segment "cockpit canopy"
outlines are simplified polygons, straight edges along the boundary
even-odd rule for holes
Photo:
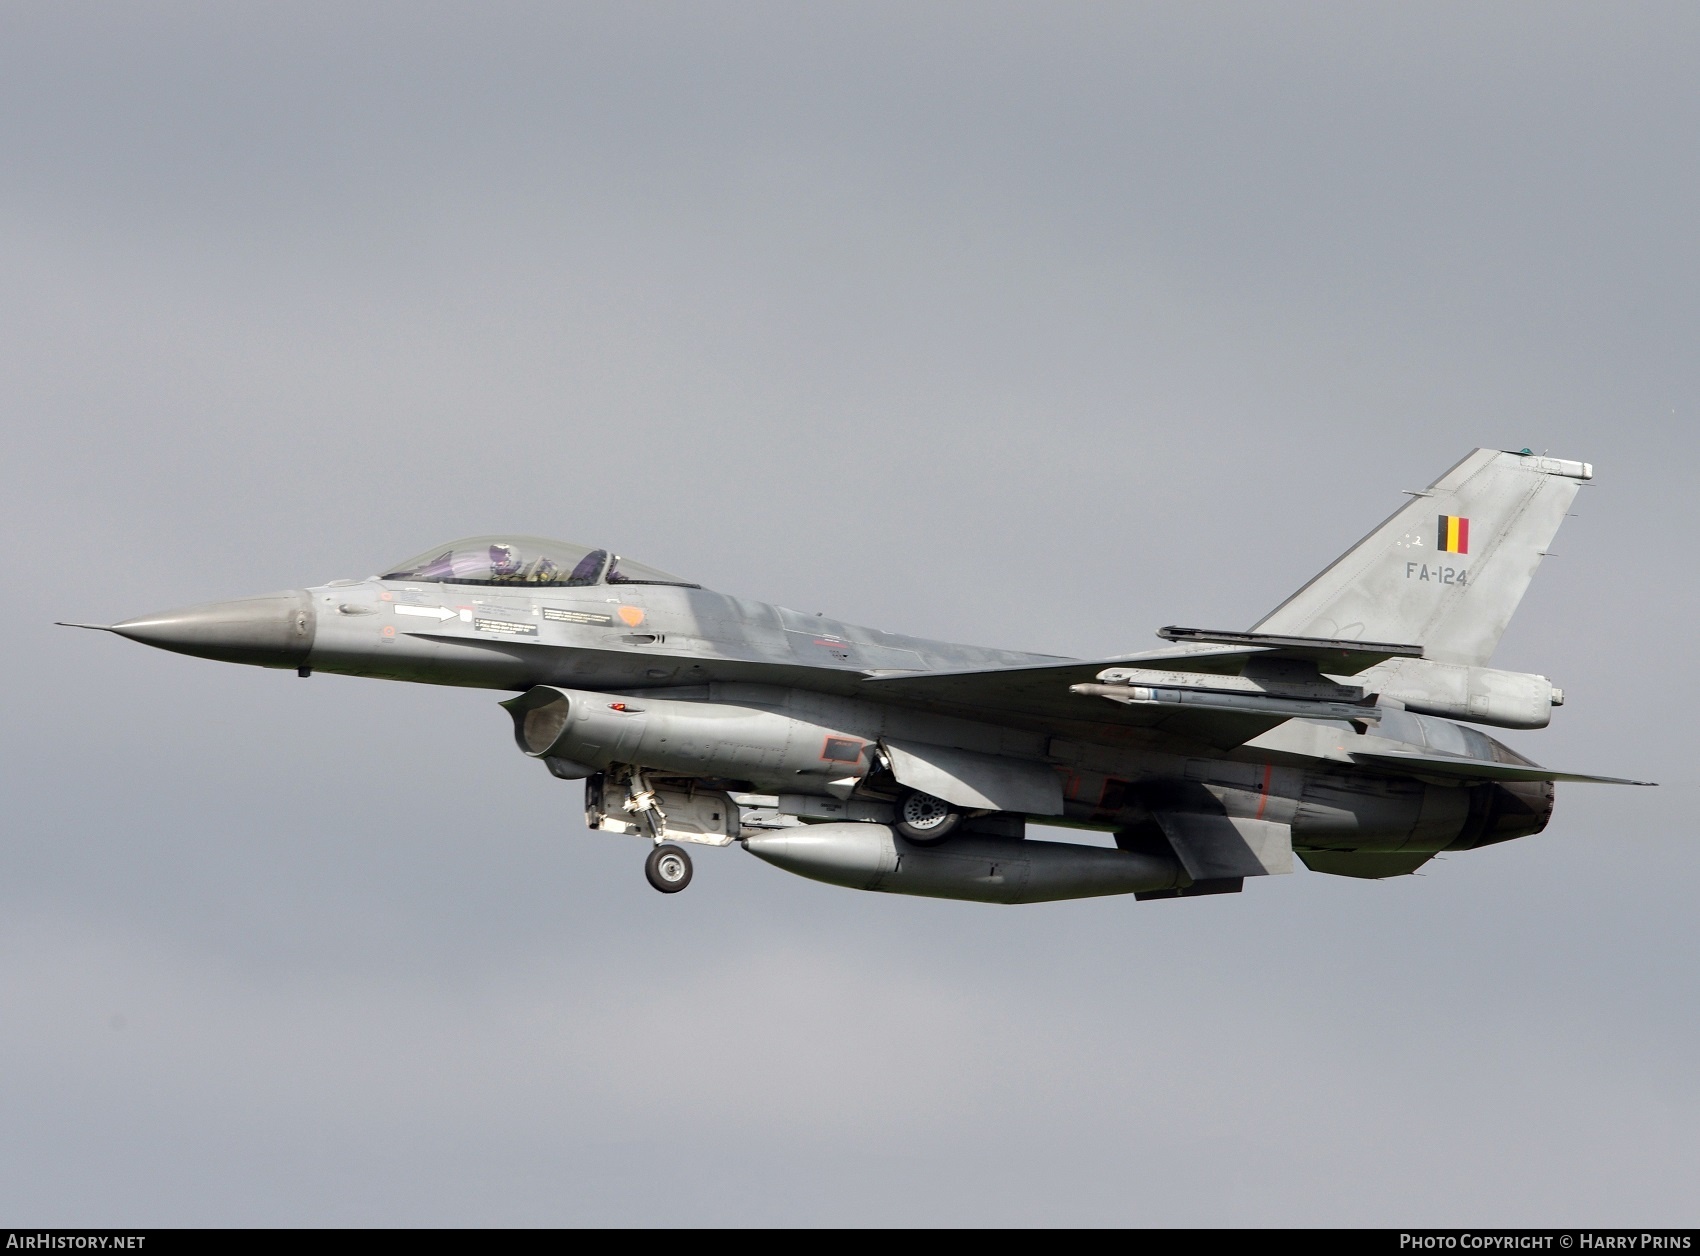
[[[694,588],[701,587],[658,570],[599,549],[549,539],[509,534],[469,538],[438,546],[387,571],[380,579],[475,585],[518,585],[540,587],[585,587],[597,585],[670,585]]]

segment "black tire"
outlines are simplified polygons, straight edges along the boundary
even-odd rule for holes
[[[909,841],[921,845],[930,845],[943,841],[955,831],[963,818],[959,809],[943,800],[919,791],[912,791],[905,795],[898,806],[898,818],[894,827],[899,834]]]
[[[686,888],[692,879],[693,869],[689,855],[681,847],[670,844],[655,846],[645,861],[645,875],[652,887],[663,893],[676,893]]]

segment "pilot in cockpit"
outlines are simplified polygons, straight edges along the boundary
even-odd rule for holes
[[[696,586],[664,573],[620,558],[611,562],[608,551],[544,539],[512,535],[475,537],[440,546],[389,571],[382,579],[427,581],[471,585],[524,585],[557,588],[591,587],[600,583]]]
[[[515,556],[513,548],[506,544],[497,543],[489,546],[488,551],[492,578],[499,581],[509,581],[517,579],[521,573],[521,564]]]

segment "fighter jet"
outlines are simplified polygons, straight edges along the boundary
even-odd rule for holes
[[[649,884],[668,894],[692,879],[690,848],[739,846],[775,867],[837,886],[960,900],[1020,903],[1131,893],[1138,901],[1240,892],[1247,878],[1292,872],[1295,856],[1313,871],[1361,879],[1409,875],[1441,851],[1463,851],[1541,832],[1553,814],[1555,782],[1647,783],[1543,768],[1477,728],[1542,729],[1565,698],[1546,676],[1490,668],[1490,658],[1591,465],[1531,454],[1476,449],[1247,631],[1162,627],[1156,650],[1082,661],[896,635],[716,592],[603,548],[502,533],[442,544],[372,577],[176,610],[95,627],[178,654],[265,667],[502,690],[518,748],[561,780],[582,781],[587,828],[643,840]],[[1027,824],[1111,832],[1115,845],[1027,839]]]

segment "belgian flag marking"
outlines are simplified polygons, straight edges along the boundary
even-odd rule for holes
[[[1441,515],[1438,522],[1437,551],[1449,553],[1467,554],[1469,550],[1469,519],[1464,517]]]

